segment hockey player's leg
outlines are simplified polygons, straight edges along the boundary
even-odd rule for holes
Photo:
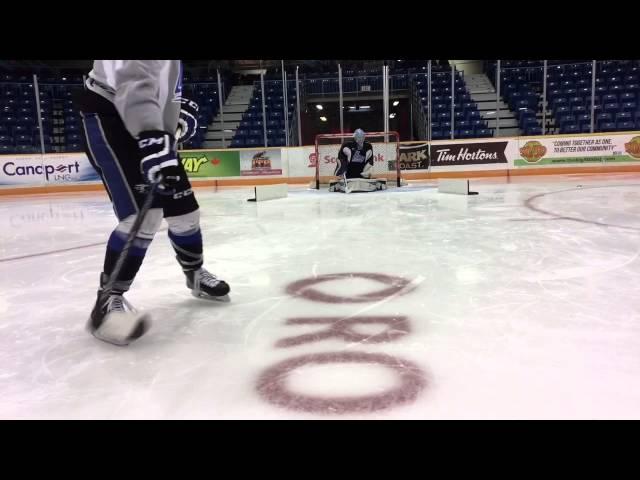
[[[148,247],[159,227],[162,220],[162,210],[156,208],[148,211],[143,222],[127,251],[123,251],[136,215],[131,215],[120,222],[109,238],[106,251],[103,271],[100,276],[100,287],[97,293],[97,300],[91,313],[88,328],[93,335],[101,340],[118,345],[125,345],[138,338],[148,330],[150,319],[149,314],[137,312],[123,297],[124,293],[128,291],[142,263]],[[102,290],[106,287],[119,259],[121,265],[108,291]]]
[[[162,220],[162,209],[152,208],[147,214],[126,252],[122,252],[140,208],[147,196],[136,190],[136,186],[143,182],[140,175],[137,145],[125,128],[116,112],[107,111],[103,114],[82,112],[84,130],[83,141],[86,153],[99,172],[113,204],[114,210],[120,222],[109,238],[105,255],[103,271],[100,276],[100,285],[96,302],[90,316],[87,327],[93,335],[101,340],[118,345],[125,345],[142,335],[149,328],[149,315],[137,313],[122,295],[128,290],[143,261],[146,250]],[[119,260],[117,278],[112,279],[108,291],[104,290]],[[99,103],[93,106],[91,96],[87,96],[88,109],[96,107],[96,111],[103,108]]]
[[[200,225],[200,216],[199,207],[185,173],[185,182],[182,182],[173,198],[165,198],[164,214],[169,227],[168,236],[176,254],[176,258],[186,276],[186,284],[195,297],[212,300],[229,301],[228,295],[230,288],[228,284],[203,268],[203,243]]]

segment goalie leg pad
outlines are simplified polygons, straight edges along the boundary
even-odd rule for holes
[[[331,182],[329,185],[329,192],[344,192],[348,189],[351,192],[368,192],[380,190],[384,190],[387,188],[386,183],[386,179],[374,179],[355,178],[351,179],[347,179],[347,183],[346,188],[343,180]]]

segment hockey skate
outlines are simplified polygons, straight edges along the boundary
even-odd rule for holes
[[[119,346],[125,346],[142,336],[150,328],[150,314],[137,312],[125,298],[119,293],[112,293],[106,296],[99,289],[96,303],[91,313],[87,327],[90,333],[99,340]]]
[[[230,300],[228,295],[230,288],[228,284],[203,268],[193,271],[188,271],[184,272],[186,277],[186,285],[191,291],[193,296],[197,298],[226,302]]]

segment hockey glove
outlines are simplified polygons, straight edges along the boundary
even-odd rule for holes
[[[160,182],[158,189],[167,193],[171,190],[174,185],[180,180],[180,171],[178,168],[178,157],[174,147],[174,137],[169,133],[155,130],[141,132],[138,138],[138,144],[142,158],[141,163],[141,168],[145,181],[151,184]]]
[[[194,136],[197,130],[198,124],[198,115],[199,107],[196,102],[183,98],[181,100],[181,108],[176,135],[178,142],[186,142]]]

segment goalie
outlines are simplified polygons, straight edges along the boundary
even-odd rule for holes
[[[357,129],[354,133],[354,140],[343,143],[340,148],[337,159],[337,165],[333,176],[342,177],[340,181],[334,181],[330,183],[329,190],[349,193],[352,192],[365,192],[386,189],[386,179],[371,179],[372,170],[374,165],[373,148],[371,144],[365,141],[365,132],[361,129]]]

